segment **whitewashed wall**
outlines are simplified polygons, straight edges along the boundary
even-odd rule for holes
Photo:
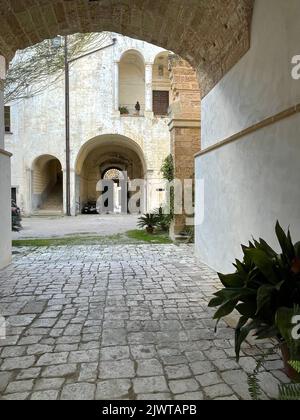
[[[0,81],[0,174],[0,245],[0,269],[7,265],[11,260],[11,206],[10,177],[10,157],[5,153],[4,146],[4,114],[1,110],[3,111],[3,92],[1,89],[1,80]],[[4,81],[6,70],[6,64],[4,58],[0,56],[0,78]]]
[[[274,245],[274,228],[277,218],[286,229],[290,225],[295,241],[300,239],[300,113],[288,118],[246,136],[196,159],[197,192],[200,199],[202,183],[200,179],[204,180],[204,221],[196,227],[196,249],[200,258],[209,265],[221,271],[228,271],[232,269],[231,263],[241,255],[240,244],[248,241],[252,235],[264,237]],[[298,0],[256,0],[252,28],[251,49],[242,59],[205,98],[202,103],[202,145],[204,149],[250,126],[300,103],[300,81],[293,80],[291,76],[291,60],[294,55],[300,54],[300,8]],[[197,212],[199,218],[202,202],[197,200]]]

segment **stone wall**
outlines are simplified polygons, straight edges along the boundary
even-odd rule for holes
[[[68,34],[76,32],[100,32],[104,30],[115,32],[152,43],[174,52],[188,61],[193,67],[198,69],[203,94],[207,93],[248,50],[250,43],[250,27],[254,0],[214,0],[206,1],[190,0],[186,1],[170,0],[166,1],[158,0],[104,0],[99,1],[77,0],[58,0],[54,2],[50,0],[8,0],[0,2],[0,53],[10,59],[17,49],[21,49],[60,34]]]
[[[10,187],[11,183],[10,170],[10,160],[11,154],[4,150],[4,113],[0,111],[0,203],[1,201],[0,210],[0,269],[8,264],[11,260],[11,194]],[[3,109],[3,90],[6,71],[6,63],[4,57],[0,57],[0,110]]]
[[[171,148],[174,164],[174,176],[183,182],[190,179],[194,180],[195,174],[194,156],[200,149],[200,107],[201,99],[199,86],[196,72],[186,61],[176,56],[172,55],[169,59],[169,63],[171,86],[171,97],[170,116],[171,120],[169,125],[171,134]],[[182,215],[175,215],[175,219],[171,231],[171,236],[175,236],[183,230],[187,223],[186,216],[184,212]]]
[[[262,237],[278,249],[274,230],[277,219],[286,230],[289,225],[295,242],[300,240],[300,175],[299,154],[300,110],[300,81],[292,78],[292,56],[299,54],[300,25],[300,9],[298,0],[290,0],[286,2],[279,0],[257,0],[255,4],[252,31],[252,46],[247,54],[202,101],[202,151],[196,159],[197,197],[201,196],[202,183],[204,182],[204,219],[197,222],[196,237],[196,250],[201,259],[220,272],[233,270],[232,262],[241,256],[240,244],[248,242],[252,237]],[[197,215],[203,214],[199,198],[197,204]]]

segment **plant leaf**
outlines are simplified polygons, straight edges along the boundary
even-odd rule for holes
[[[290,232],[289,231],[287,236],[284,231],[280,225],[278,221],[277,220],[276,227],[276,234],[281,247],[282,251],[283,254],[288,256],[291,261],[295,256],[295,250],[293,244],[291,240]]]

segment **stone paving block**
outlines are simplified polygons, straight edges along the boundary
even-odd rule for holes
[[[167,383],[164,377],[165,376],[154,376],[156,377],[139,378],[135,378],[133,381],[134,387],[134,391],[136,394],[151,393],[165,392],[169,392],[169,387],[168,389]]]
[[[205,374],[196,376],[197,381],[199,382],[202,387],[204,387],[221,383],[222,382],[222,378],[215,372],[210,372]]]
[[[82,363],[97,362],[99,359],[99,351],[97,350],[89,350],[83,351],[85,350],[81,351],[78,351],[70,352],[69,358],[69,362],[72,363]]]
[[[65,364],[67,361],[69,355],[70,354],[66,352],[62,352],[60,353],[51,353],[53,354],[47,353],[45,354],[40,357],[37,362],[37,366],[43,366],[54,365]]]
[[[46,401],[51,400],[56,400],[58,399],[59,391],[51,390],[44,390],[46,391],[41,391],[32,393],[30,400]]]
[[[137,396],[137,400],[150,401],[160,401],[171,400],[172,398],[170,393],[154,393],[152,394],[140,394]]]
[[[0,372],[0,394],[3,393],[3,392],[9,383],[12,378],[12,373],[8,372]]]
[[[185,379],[175,380],[169,381],[169,385],[170,389],[173,394],[182,394],[188,392],[198,391],[199,389],[199,385],[195,379],[191,378],[192,379]]]
[[[26,347],[24,346],[11,346],[3,348],[3,349],[1,353],[1,358],[7,358],[23,356],[24,355],[26,351]]]
[[[25,392],[23,393],[19,393],[9,394],[2,397],[4,401],[5,400],[14,400],[16,401],[27,400],[30,394],[31,393]]]
[[[6,394],[22,393],[27,391],[31,391],[32,390],[34,381],[32,380],[21,380],[23,381],[18,381],[10,382],[6,389]]]
[[[60,389],[62,386],[65,380],[64,378],[54,378],[48,379],[43,378],[35,380],[34,391],[49,390],[53,390]]]
[[[96,396],[96,400],[105,400],[124,399],[128,399],[130,390],[132,386],[131,380],[127,379],[113,379],[111,380],[106,380],[102,381],[97,384]]]
[[[133,357],[133,358],[138,359],[150,359],[156,356],[156,350],[154,345],[132,345],[131,347],[130,345],[130,350]]]
[[[42,372],[42,377],[67,377],[72,376],[72,377],[77,373],[78,369],[76,364],[61,364],[63,365],[51,366],[45,366]]]
[[[212,363],[209,361],[199,361],[191,363],[190,362],[190,366],[192,371],[194,375],[199,375],[215,371],[216,370]]]
[[[35,357],[33,356],[23,356],[25,357],[5,358],[0,368],[0,370],[4,371],[7,370],[24,369],[29,368],[33,366],[35,362]]]
[[[25,369],[20,371],[16,379],[19,380],[32,379],[36,378],[40,375],[41,369],[42,368],[32,368],[28,369]]]
[[[204,393],[211,399],[215,399],[219,397],[222,397],[232,395],[233,391],[232,390],[228,385],[224,384],[219,384],[210,386],[204,388]]]
[[[189,392],[182,394],[175,395],[175,400],[184,400],[191,401],[196,400],[196,401],[205,399],[204,398],[204,396],[202,392],[200,391],[196,391],[198,392]]]
[[[179,365],[167,366],[166,365],[165,370],[166,374],[168,379],[172,379],[187,378],[191,377],[192,375],[191,371],[188,365],[184,364]]]
[[[79,372],[79,377],[78,381],[81,382],[94,381],[97,379],[98,375],[98,363],[83,363],[80,365]]]
[[[128,359],[129,360],[123,359],[125,360],[113,361],[106,361],[100,362],[99,374],[99,378],[102,379],[107,379],[114,378],[112,379],[121,378],[133,378],[135,375],[134,362]]]
[[[101,347],[100,354],[101,361],[108,360],[116,360],[127,359],[130,357],[129,348],[128,346],[114,346],[110,347],[106,347],[102,348]]]
[[[138,360],[137,363],[138,367],[137,368],[137,375],[142,377],[147,376],[159,376],[164,374],[163,369],[161,363],[156,359],[145,359],[143,360]]]
[[[18,315],[14,316],[10,316],[7,320],[9,326],[13,327],[26,326],[30,325],[33,321],[35,319],[36,315]]]
[[[61,400],[81,400],[79,401],[88,400],[94,400],[96,387],[95,385],[87,383],[76,383],[78,384],[73,384],[65,385],[62,389],[61,396]]]

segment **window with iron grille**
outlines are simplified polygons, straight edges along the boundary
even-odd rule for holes
[[[11,133],[11,115],[10,108],[9,106],[5,106],[4,109],[4,114],[5,132]]]

